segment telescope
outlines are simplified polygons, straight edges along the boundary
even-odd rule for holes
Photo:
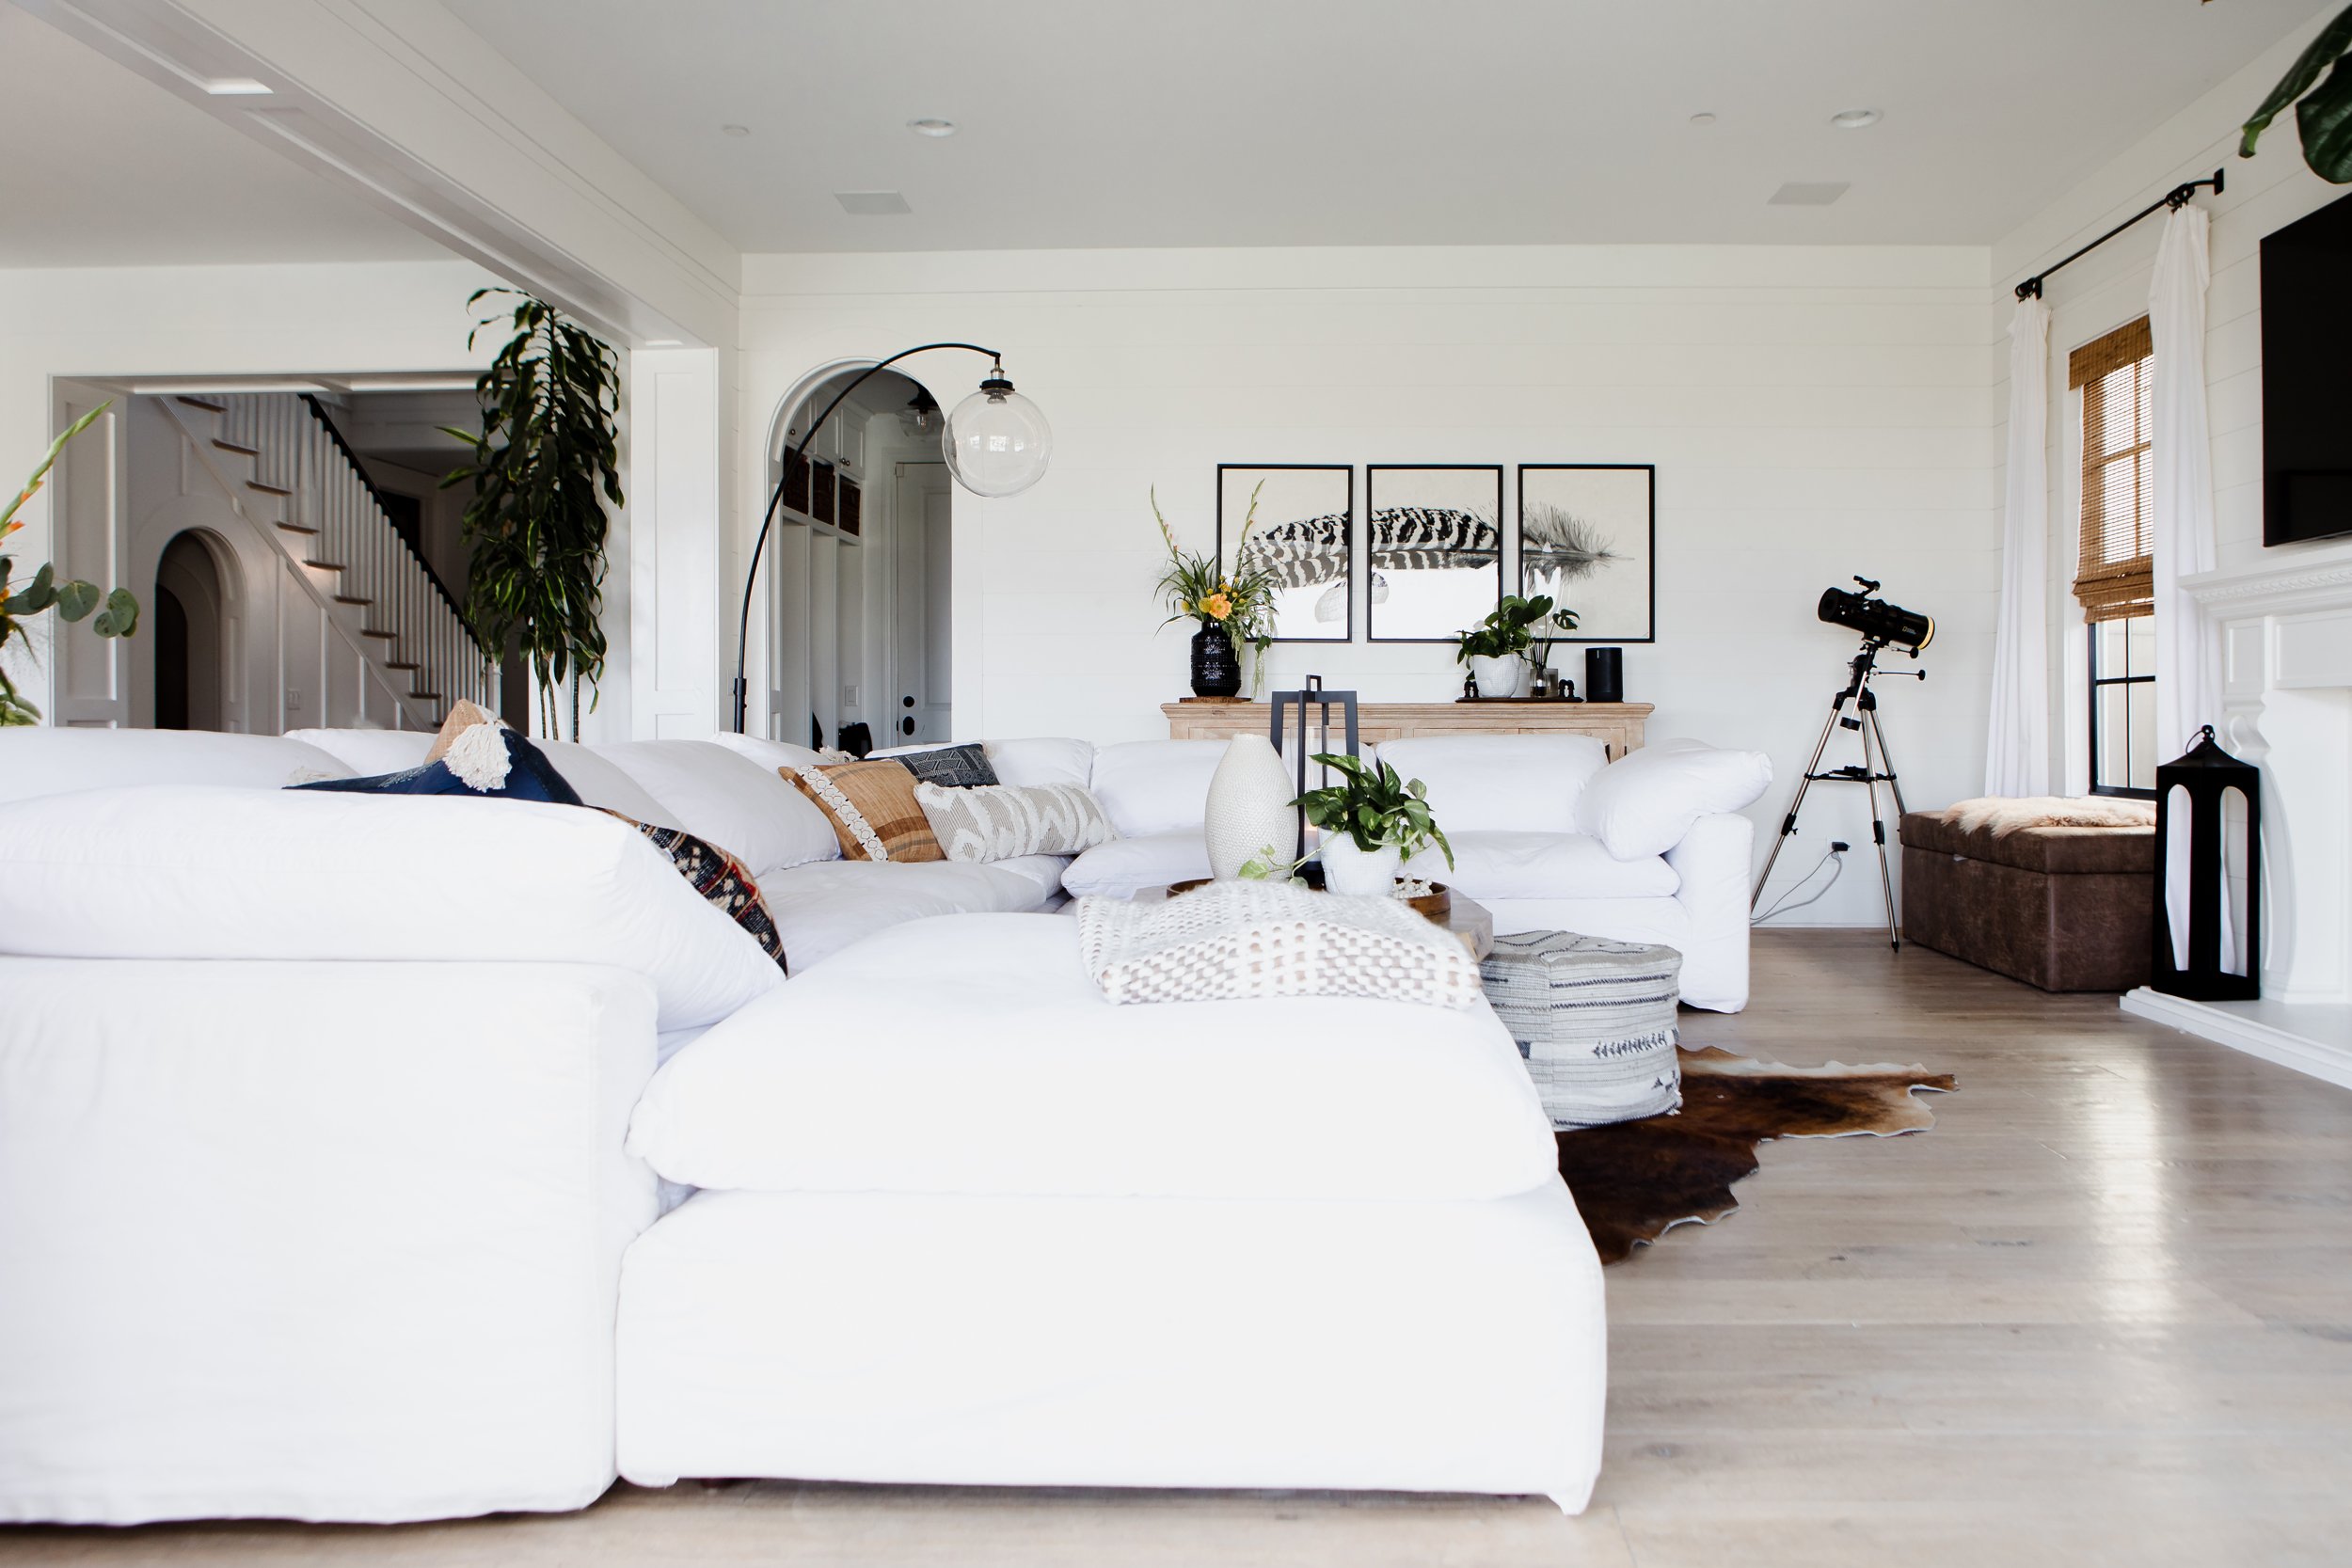
[[[1817,607],[1818,618],[1824,623],[1843,626],[1861,634],[1871,644],[1901,647],[1915,657],[1931,641],[1936,628],[1933,618],[1895,605],[1875,595],[1881,585],[1878,581],[1857,576],[1852,579],[1864,589],[1859,594],[1833,587],[1824,591]]]

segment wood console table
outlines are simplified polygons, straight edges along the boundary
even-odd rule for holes
[[[1655,705],[1647,704],[1606,704],[1506,700],[1424,704],[1361,704],[1359,710],[1360,741],[1370,744],[1411,736],[1489,733],[1586,735],[1603,741],[1612,761],[1645,744],[1645,721]],[[1171,739],[1226,739],[1241,734],[1270,735],[1272,711],[1268,703],[1207,701],[1162,704]]]

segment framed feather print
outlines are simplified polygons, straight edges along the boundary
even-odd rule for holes
[[[1263,569],[1275,577],[1273,634],[1275,641],[1346,642],[1352,639],[1352,571],[1354,534],[1354,468],[1348,465],[1219,465],[1217,470],[1217,541],[1219,557],[1230,568]]]
[[[1650,465],[1521,465],[1518,468],[1518,566],[1522,595],[1547,594],[1579,615],[1578,630],[1557,640],[1574,642],[1647,642],[1655,641],[1655,467]]]
[[[1368,634],[1375,642],[1450,642],[1497,608],[1502,593],[1502,467],[1499,466],[1441,465],[1414,467],[1368,466],[1366,498]]]

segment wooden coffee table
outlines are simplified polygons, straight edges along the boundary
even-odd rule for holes
[[[1473,958],[1482,960],[1491,954],[1495,931],[1492,911],[1454,891],[1451,896],[1451,908],[1443,927],[1459,939]],[[1134,896],[1137,901],[1164,901],[1180,883],[1139,890]]]

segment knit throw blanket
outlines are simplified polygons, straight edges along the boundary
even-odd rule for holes
[[[1323,995],[1373,997],[1459,1009],[1483,1006],[1479,967],[1458,939],[1396,900],[1338,896],[1286,885],[1220,881],[1156,904],[1090,896],[1076,901],[1082,962],[1109,1001],[1117,1005]]]
[[[2025,829],[2057,827],[2127,829],[2153,829],[2155,817],[2154,802],[2109,796],[2081,799],[2036,797],[2032,798],[1980,798],[1961,801],[1935,815],[1967,833],[1988,826],[1996,839]]]

